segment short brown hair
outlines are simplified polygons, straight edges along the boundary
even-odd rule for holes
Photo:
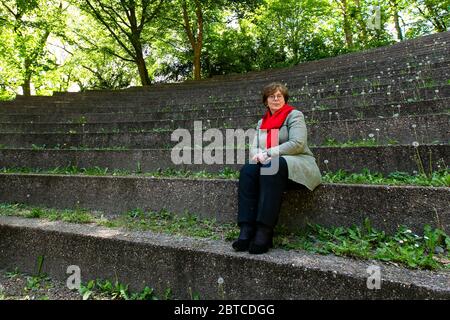
[[[273,94],[278,90],[280,91],[283,96],[286,103],[288,102],[289,96],[287,87],[283,84],[279,82],[274,82],[265,86],[262,91],[262,97],[264,105],[267,105],[267,101],[269,96]]]

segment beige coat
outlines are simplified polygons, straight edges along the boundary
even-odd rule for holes
[[[307,144],[307,129],[303,113],[297,110],[292,110],[286,118],[279,132],[279,145],[271,148],[267,151],[270,157],[281,156],[287,161],[289,175],[289,179],[306,186],[309,190],[313,191],[321,182],[321,174],[314,157]],[[250,152],[250,158],[257,153],[258,149],[266,150],[266,130],[260,130],[262,119],[258,122],[257,129],[257,133],[254,138]]]

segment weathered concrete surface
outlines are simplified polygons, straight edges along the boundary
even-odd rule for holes
[[[369,135],[373,133],[373,139],[380,144],[389,143],[392,139],[402,144],[409,144],[415,141],[422,143],[433,143],[438,142],[447,143],[450,135],[449,114],[435,114],[419,116],[405,116],[393,118],[335,121],[328,121],[308,126],[308,144],[321,145],[328,139],[334,139],[340,143],[364,139],[370,140]],[[93,147],[99,148],[120,146],[130,148],[162,148],[174,146],[179,142],[171,142],[170,129],[166,129],[170,131],[156,132],[113,132],[83,133],[79,132],[73,133],[66,132],[60,133],[0,133],[0,144],[10,147],[30,147],[34,144],[50,147],[58,145]],[[189,127],[183,127],[193,132],[193,127],[191,122]],[[221,129],[223,137],[226,137],[225,129]],[[211,142],[203,142],[205,147]],[[246,128],[255,128],[256,120],[254,125]]]
[[[104,121],[81,123],[78,120],[71,124],[66,121],[60,120],[56,122],[36,122],[32,121],[12,122],[0,122],[0,132],[20,132],[24,133],[41,132],[68,132],[72,131],[80,133],[97,132],[109,132],[113,130],[120,130],[120,132],[138,130],[165,129],[174,130],[178,128],[193,128],[194,121],[202,121],[203,129],[214,128],[254,128],[264,112],[263,107],[260,110],[251,114],[242,113],[231,116],[220,115],[216,116],[204,116],[199,118],[167,119],[158,120],[151,118],[151,114],[136,114],[130,119],[122,119],[122,114],[116,114],[114,121]],[[408,115],[414,115],[418,111],[411,110],[407,111],[404,109],[388,106],[383,113],[382,109],[369,117],[363,117],[371,110],[364,110],[360,107],[355,109],[360,111],[351,111],[352,108],[334,109],[339,111],[332,112],[327,110],[319,112],[308,112],[308,115],[305,114],[305,119],[315,124],[315,127],[325,125],[325,130],[329,130],[330,124],[334,123],[338,128],[340,120],[348,120],[352,132],[353,122],[362,120],[369,121],[373,118],[383,118],[388,119]],[[448,106],[441,106],[440,109],[434,108],[437,114],[444,118],[448,118],[448,114],[444,113]],[[432,108],[420,112],[422,116],[429,114],[431,117]],[[439,129],[445,130],[445,128],[439,127]],[[397,133],[394,129],[392,133]],[[432,119],[433,122],[437,120]],[[327,122],[323,124],[320,122]]]
[[[96,167],[126,170],[130,172],[150,172],[170,168],[181,170],[219,172],[226,167],[238,171],[242,166],[236,158],[238,152],[245,152],[244,160],[248,160],[248,152],[241,149],[234,149],[234,164],[227,164],[226,151],[223,151],[223,164],[182,164],[176,165],[172,162],[170,149],[142,149],[120,150],[66,150],[0,149],[0,168],[4,167],[11,168],[23,167],[45,169],[51,169],[56,167],[75,166],[79,168],[91,168]],[[372,172],[379,172],[387,175],[395,171],[401,171],[411,173],[420,171],[417,158],[419,153],[424,169],[428,172],[431,164],[432,171],[446,169],[446,159],[450,159],[450,145],[421,145],[416,148],[411,145],[400,145],[398,146],[359,147],[347,147],[343,148],[333,147],[310,147],[322,172],[329,171],[335,172],[340,169],[350,172],[361,172],[365,167]],[[190,159],[194,159],[193,150]],[[329,163],[324,163],[325,159]]]
[[[156,120],[179,120],[186,119],[197,120],[201,118],[232,117],[257,114],[261,117],[265,110],[263,105],[259,102],[251,105],[246,104],[229,106],[225,104],[217,105],[192,105],[190,109],[179,110],[175,109],[163,110],[159,108],[146,108],[141,106],[117,108],[102,107],[93,113],[82,108],[78,110],[56,108],[50,113],[38,113],[34,111],[6,114],[0,113],[0,122],[29,122],[38,123],[51,122],[78,123],[83,122],[87,123],[100,122],[126,122]],[[382,117],[391,117],[396,115],[410,115],[440,113],[444,113],[450,104],[450,98],[442,98],[444,99],[424,100],[415,102],[391,103],[384,105],[377,104],[360,107],[347,106],[343,108],[334,108],[323,110],[317,107],[313,110],[307,110],[304,102],[288,102],[293,106],[304,113],[306,119],[314,119],[320,121],[326,121],[348,119],[360,119]],[[52,111],[48,107],[45,111]]]
[[[203,217],[214,218],[222,222],[232,222],[236,220],[237,210],[237,180],[182,179],[178,178],[124,177],[105,177],[25,174],[0,174],[0,202],[15,202],[59,208],[73,208],[78,207],[103,211],[107,214],[119,214],[132,209],[157,210],[166,209],[182,215],[186,210]],[[450,198],[450,188],[398,186],[323,184],[311,192],[305,187],[295,190],[290,190],[285,194],[279,223],[292,230],[304,227],[309,222],[329,226],[350,226],[354,224],[361,225],[365,217],[369,218],[374,228],[391,233],[395,232],[400,225],[405,225],[418,233],[422,233],[424,225],[428,224],[450,233],[450,208],[447,203]]]
[[[160,296],[166,288],[171,288],[175,298],[191,299],[190,292],[198,292],[202,299],[450,299],[450,272],[414,271],[373,261],[361,261],[333,256],[322,256],[305,252],[286,251],[275,249],[264,255],[252,256],[247,253],[234,253],[229,243],[184,237],[175,237],[147,232],[134,232],[103,228],[91,225],[81,225],[6,217],[0,217],[0,267],[4,269],[18,268],[26,272],[35,272],[38,256],[44,257],[43,272],[63,281],[68,278],[67,267],[71,265],[80,266],[83,283],[96,278],[117,280],[122,283],[129,284],[131,289],[141,290],[145,285],[155,288]],[[367,289],[367,268],[371,265],[378,265],[381,271],[381,288],[377,290]],[[224,282],[219,284],[219,278]]]

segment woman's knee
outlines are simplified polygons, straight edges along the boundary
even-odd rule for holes
[[[276,163],[273,159],[269,164],[262,166],[267,168],[267,173],[265,174],[261,174],[261,176],[265,176],[268,178],[278,176],[283,176],[288,177],[288,166],[286,161],[283,157],[279,157],[278,159],[277,157]]]
[[[257,176],[259,172],[260,167],[256,164],[245,163],[243,166],[240,170],[240,176],[244,176],[242,175],[249,176]]]

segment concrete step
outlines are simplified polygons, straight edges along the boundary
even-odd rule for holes
[[[8,107],[0,108],[0,115],[19,114],[27,115],[32,114],[51,115],[75,113],[125,113],[134,112],[138,113],[147,112],[173,112],[177,113],[185,111],[196,110],[200,111],[208,109],[218,109],[222,110],[237,109],[241,109],[249,107],[254,108],[258,106],[263,109],[260,98],[241,101],[215,102],[203,104],[197,101],[183,104],[159,106],[148,101],[140,103],[138,101],[130,102],[121,102],[120,105],[113,106],[105,102],[91,106],[77,104],[73,106],[57,106],[53,105],[41,106],[34,106]],[[446,85],[433,88],[425,88],[395,92],[389,95],[385,92],[378,91],[370,93],[366,92],[363,94],[323,98],[311,96],[311,98],[299,100],[294,98],[290,99],[289,104],[300,108],[300,110],[305,111],[316,109],[322,110],[340,108],[367,108],[374,106],[421,103],[425,101],[440,101],[450,98],[450,85]]]
[[[167,97],[162,104],[151,99],[140,99],[129,96],[114,97],[108,100],[106,95],[101,101],[89,100],[74,100],[70,102],[58,101],[58,98],[48,99],[39,103],[28,103],[27,100],[3,102],[0,112],[9,114],[18,113],[50,113],[63,111],[72,112],[103,112],[120,111],[124,108],[138,112],[144,108],[147,112],[160,110],[181,111],[191,109],[200,106],[207,109],[254,105],[261,105],[260,93],[249,94],[234,95],[233,99],[226,101],[215,101],[211,99],[205,102],[200,102],[196,99],[187,99],[183,96],[183,101],[177,102],[169,101],[171,96]],[[324,92],[304,86],[291,90],[291,98],[289,102],[293,104],[300,103],[303,109],[310,109],[315,106],[320,105],[336,106],[337,101],[345,100],[345,103],[352,103],[351,99],[362,100],[366,105],[374,98],[379,104],[382,99],[392,102],[401,102],[411,99],[417,100],[421,97],[428,96],[432,99],[446,98],[450,95],[449,86],[446,82],[442,85],[435,85],[424,89],[414,78],[412,82],[407,81],[405,86],[398,90],[383,88],[383,86],[372,87],[370,83],[360,88],[352,88],[348,90],[331,91],[328,95]],[[441,90],[437,94],[435,90]]]
[[[154,288],[158,296],[163,296],[168,286],[176,299],[191,299],[192,292],[198,292],[203,300],[218,299],[224,300],[237,299],[424,299],[450,299],[449,272],[410,270],[380,262],[356,260],[329,255],[323,256],[302,251],[288,251],[273,249],[267,255],[254,256],[244,253],[234,253],[229,243],[217,240],[208,240],[185,237],[176,237],[148,232],[137,232],[87,225],[81,226],[73,224],[6,217],[0,217],[0,251],[2,255],[0,267],[12,270],[16,268],[31,273],[35,272],[35,265],[39,256],[44,256],[43,273],[66,282],[68,266],[75,265],[80,268],[83,282],[92,279],[115,279],[120,283],[128,284],[131,290],[142,290],[146,285]],[[369,268],[376,266],[380,272],[381,285],[379,290],[368,289]]]
[[[59,208],[83,208],[91,210],[101,210],[107,215],[120,214],[136,208],[157,211],[164,209],[177,214],[193,213],[202,217],[213,218],[220,222],[234,222],[237,214],[237,181],[229,179],[203,179],[157,178],[138,176],[100,176],[33,174],[0,174],[0,202],[13,203],[17,202],[26,204]],[[360,225],[367,217],[375,229],[394,234],[400,225],[405,225],[416,233],[421,233],[425,225],[441,228],[448,233],[450,229],[450,210],[448,203],[450,187],[428,187],[346,184],[321,184],[312,192],[305,187],[287,191],[284,197],[279,224],[290,230],[297,230],[305,227],[306,223],[315,223],[325,226],[343,226]]]
[[[203,121],[206,128],[233,127],[255,127],[257,122],[261,119],[265,111],[261,106],[254,108],[240,108],[207,110],[173,113],[169,112],[153,113],[131,113],[97,114],[93,117],[88,115],[78,114],[64,121],[61,115],[51,114],[47,117],[43,116],[32,117],[26,116],[22,119],[16,115],[3,116],[8,120],[12,119],[17,121],[0,121],[0,132],[67,132],[71,131],[82,132],[94,132],[118,130],[164,129],[189,128],[196,121]],[[307,124],[318,124],[322,122],[362,119],[369,120],[375,118],[393,118],[408,115],[430,115],[438,113],[445,114],[449,110],[448,99],[440,99],[434,102],[434,100],[407,105],[403,104],[366,107],[344,108],[338,108],[323,110],[305,111],[304,114]],[[224,115],[228,112],[232,115]],[[37,119],[37,121],[29,119]],[[0,120],[3,120],[1,115]]]
[[[395,144],[410,144],[415,141],[421,144],[430,143],[448,143],[449,131],[449,114],[435,114],[420,116],[404,116],[392,118],[355,120],[329,121],[308,125],[308,145],[322,145],[326,140],[331,139],[341,143],[348,141],[367,140],[372,140],[381,145],[391,143],[395,140]],[[109,132],[106,130],[93,133],[82,132],[83,128],[78,132],[74,131],[61,132],[19,133],[4,132],[0,136],[0,146],[31,148],[32,144],[50,147],[57,146],[78,146],[102,148],[109,147],[144,148],[167,148],[177,145],[182,139],[171,141],[172,130],[166,130],[154,129],[154,122],[141,122],[139,126],[137,122],[129,123],[114,124],[118,130]],[[197,129],[198,133],[203,128],[219,128],[221,136],[225,139],[227,132],[239,134],[241,129],[243,138],[245,138],[243,129],[221,128],[216,123],[200,122],[187,122],[185,129],[191,134],[191,146],[194,141],[192,137]],[[130,130],[135,127],[134,131],[120,131],[123,130]],[[194,143],[198,144],[203,143],[199,140]],[[204,147],[210,143],[203,142]],[[255,129],[256,123],[250,129]],[[218,131],[216,135],[220,140]]]
[[[95,167],[124,170],[131,172],[155,172],[162,169],[186,170],[195,172],[203,170],[207,172],[218,173],[226,167],[238,171],[244,162],[249,159],[248,150],[237,149],[231,150],[222,150],[223,156],[220,163],[208,164],[178,164],[174,164],[171,157],[172,149],[142,149],[120,150],[75,150],[61,149],[57,150],[35,149],[0,149],[0,168],[10,168],[21,167],[47,169],[59,167],[74,166],[80,168],[91,168]],[[450,156],[450,145],[422,145],[415,147],[408,145],[400,145],[396,146],[356,147],[310,147],[322,172],[335,172],[341,169],[350,172],[360,172],[364,169],[368,169],[372,172],[378,172],[387,175],[395,171],[400,171],[409,173],[420,172],[422,168],[428,173],[430,170],[437,171],[448,168],[447,160]],[[227,162],[226,156],[227,152],[233,152]],[[243,153],[242,160],[237,158],[238,153]]]
[[[313,86],[322,83],[339,84],[343,81],[344,82],[352,77],[366,77],[370,78],[377,75],[418,75],[418,71],[427,72],[432,72],[436,69],[443,68],[448,68],[448,58],[447,53],[450,47],[450,45],[432,53],[428,51],[406,57],[391,57],[389,62],[365,60],[359,63],[353,62],[341,65],[337,68],[332,69],[328,69],[322,65],[313,70],[307,71],[297,71],[295,67],[289,67],[280,73],[276,70],[270,70],[270,75],[259,78],[252,77],[251,72],[240,75],[243,81],[215,81],[211,79],[206,79],[202,81],[195,81],[188,83],[183,83],[159,85],[157,84],[149,88],[144,88],[137,87],[132,90],[126,89],[129,95],[146,95],[149,97],[157,97],[157,93],[169,92],[176,93],[182,93],[186,94],[190,91],[203,94],[217,90],[220,85],[226,93],[233,88],[240,92],[248,90],[256,90],[248,84],[259,84],[260,86],[271,81],[289,81],[296,85],[305,83],[306,82]],[[66,94],[54,94],[61,97],[68,98],[76,96],[94,98],[103,93],[100,90],[80,93]],[[108,91],[108,93],[119,95],[123,91]],[[438,76],[439,72],[433,75]],[[320,60],[315,62],[320,64]]]
[[[397,50],[402,47],[387,47],[388,51],[379,48],[372,50],[373,54],[369,56],[366,52],[362,53],[356,53],[325,59],[303,63],[295,67],[277,69],[268,71],[250,72],[244,75],[232,75],[199,81],[191,81],[184,83],[173,85],[161,84],[152,86],[156,90],[162,90],[178,88],[184,89],[204,87],[213,85],[216,82],[220,82],[223,86],[229,83],[235,84],[237,80],[245,80],[250,81],[260,80],[267,81],[269,77],[280,76],[286,76],[289,72],[305,74],[312,71],[312,73],[325,72],[330,75],[333,69],[330,65],[330,61],[334,66],[334,68],[339,70],[336,75],[342,74],[342,71],[352,69],[353,65],[364,64],[364,68],[369,68],[373,65],[379,68],[380,66],[387,65],[403,59],[409,61],[413,64],[414,62],[418,63],[421,56],[431,59],[441,54],[445,55],[448,50],[449,42],[442,41],[433,41],[430,45],[412,46],[410,51],[406,48]],[[138,88],[132,88],[127,90],[131,93],[137,92],[143,90]],[[94,90],[83,94],[91,96],[99,92]],[[361,55],[361,59],[353,60]],[[358,73],[356,68],[353,72]],[[390,50],[389,54],[385,53]],[[71,95],[66,93],[65,95]]]
[[[114,105],[104,101],[101,103],[94,103],[91,101],[87,104],[79,103],[73,106],[56,104],[50,104],[38,106],[13,106],[0,108],[0,113],[5,114],[30,113],[39,113],[46,114],[56,112],[109,112],[113,111],[118,112],[127,112],[131,110],[138,112],[144,108],[145,112],[170,111],[181,111],[193,109],[216,108],[232,108],[249,106],[262,105],[260,97],[255,97],[243,100],[239,97],[231,101],[210,101],[206,103],[202,103],[195,100],[187,100],[192,102],[181,104],[174,104],[168,101],[161,105],[152,101],[128,101],[115,99]],[[353,94],[338,96],[321,97],[320,93],[301,100],[294,97],[289,98],[289,103],[295,106],[299,106],[304,110],[311,110],[318,107],[325,109],[338,107],[380,105],[385,104],[415,102],[426,100],[437,100],[450,97],[450,85],[444,85],[435,87],[404,90],[396,92],[385,92],[378,90],[367,92],[362,91],[360,94],[354,95]]]
[[[93,279],[115,279],[120,283],[128,284],[130,289],[137,291],[146,286],[154,288],[158,296],[163,296],[168,286],[176,299],[192,299],[192,292],[198,292],[202,300],[219,299],[223,300],[238,299],[424,299],[450,299],[449,274],[444,271],[433,271],[411,270],[379,262],[358,260],[330,255],[323,256],[302,251],[288,251],[273,249],[268,254],[257,256],[233,252],[229,242],[182,237],[176,237],[148,232],[137,232],[86,225],[82,226],[68,223],[9,217],[0,217],[0,267],[11,270],[18,269],[34,274],[36,262],[40,256],[44,256],[43,273],[66,282],[68,266],[75,265],[80,268],[83,282]],[[380,271],[381,285],[379,290],[369,289],[367,284],[373,267]]]
[[[43,114],[35,113],[26,113],[4,114],[0,113],[0,123],[17,123],[21,122],[36,123],[54,122],[71,123],[90,123],[125,122],[159,120],[181,120],[186,119],[197,120],[201,118],[233,117],[247,115],[258,115],[261,117],[265,110],[261,104],[256,104],[251,106],[231,107],[207,107],[205,106],[183,110],[153,111],[139,107],[118,108],[97,113],[83,112],[75,112],[71,110],[55,110],[55,112]],[[379,105],[371,105],[360,107],[354,107],[350,106],[342,108],[334,108],[323,110],[319,106],[312,110],[303,110],[299,103],[295,103],[297,109],[303,112],[306,119],[321,121],[328,121],[346,119],[360,119],[380,117],[394,117],[398,116],[440,113],[444,113],[450,109],[450,98],[442,98],[444,99],[426,100],[415,102],[398,103]]]

